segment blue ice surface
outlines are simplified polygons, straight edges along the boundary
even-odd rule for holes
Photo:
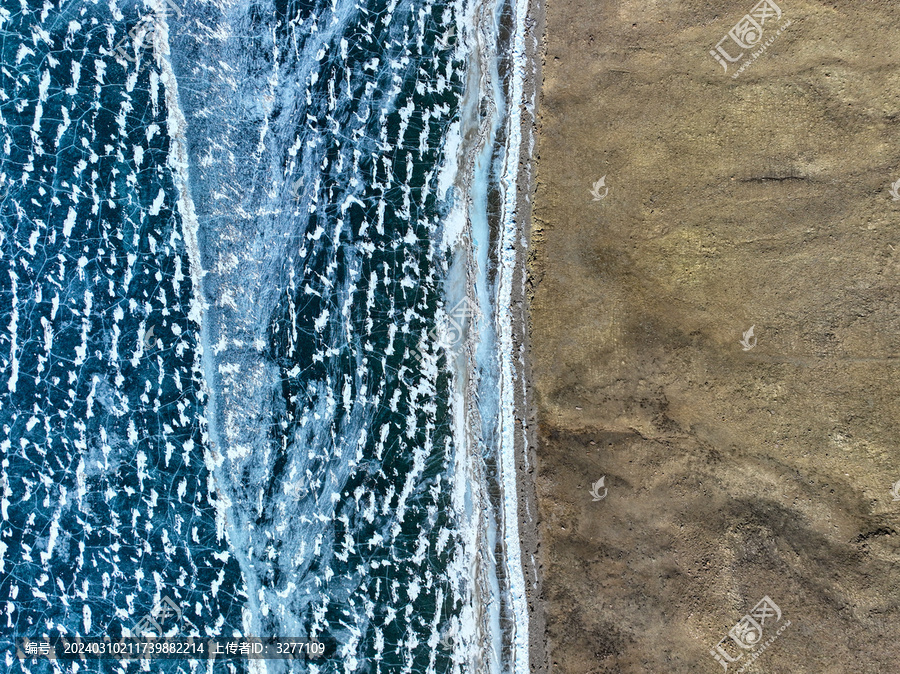
[[[448,374],[422,372],[416,352],[433,323],[448,262],[435,244],[445,209],[435,189],[447,129],[457,113],[464,65],[452,48],[453,8],[422,2],[236,4],[219,8],[189,3],[159,19],[142,3],[123,5],[120,15],[100,3],[29,3],[2,10],[0,177],[3,186],[0,291],[0,442],[3,484],[0,583],[7,664],[13,637],[49,634],[120,635],[170,600],[182,610],[170,633],[204,635],[269,634],[318,637],[329,647],[318,671],[396,671],[450,671],[450,650],[434,645],[449,616],[458,611],[464,589],[444,573],[454,554],[455,523],[448,504],[452,442],[448,418]],[[198,251],[190,251],[185,198],[196,213]],[[197,663],[155,662],[155,671],[190,671]],[[205,270],[200,284],[190,274],[193,252]],[[80,671],[112,671],[112,663],[87,662]],[[172,130],[173,107],[183,115],[187,128]],[[30,671],[52,671],[45,662],[27,665]],[[169,56],[152,42],[164,37]],[[184,149],[187,166],[172,160]]]

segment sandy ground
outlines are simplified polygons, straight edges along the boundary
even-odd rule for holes
[[[562,674],[726,672],[711,652],[736,624],[749,628],[722,643],[728,670],[769,674],[895,672],[900,656],[900,507],[890,491],[900,477],[900,307],[900,204],[888,191],[900,177],[900,12],[895,1],[779,1],[782,17],[766,19],[761,42],[726,72],[708,52],[755,6],[754,0],[549,0],[538,124],[537,173],[529,266],[530,360],[538,425],[535,475],[540,541],[538,553],[546,627],[531,636],[550,647],[550,671]],[[773,43],[736,80],[730,76],[773,36]],[[752,611],[765,595],[778,607],[781,618]],[[605,475],[602,500],[592,500],[591,485]],[[605,175],[602,200],[592,200],[592,185]],[[748,350],[738,342],[752,325],[755,331]],[[742,51],[731,38],[723,43],[731,58]]]

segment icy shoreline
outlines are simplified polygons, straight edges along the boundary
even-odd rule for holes
[[[465,287],[465,299],[481,311],[468,337],[464,356],[456,359],[454,377],[454,432],[460,456],[457,460],[457,490],[463,490],[462,480],[475,487],[466,514],[470,529],[464,532],[472,576],[466,604],[472,614],[463,616],[463,643],[479,642],[481,655],[469,663],[477,671],[529,673],[529,615],[520,534],[520,507],[517,467],[518,451],[528,446],[523,427],[517,425],[517,387],[521,387],[521,373],[515,365],[517,322],[525,318],[517,313],[519,291],[514,290],[515,278],[524,270],[522,223],[516,218],[521,189],[520,148],[523,144],[521,111],[525,103],[528,56],[525,41],[528,0],[473,4],[460,13],[460,33],[466,35],[471,64],[461,118],[457,196],[465,199],[448,218],[444,246],[454,246],[453,274],[447,279],[448,295]],[[488,206],[493,190],[502,203],[500,218],[490,219]],[[508,45],[500,45],[501,26],[511,12],[512,32]],[[459,297],[447,297],[449,306]]]

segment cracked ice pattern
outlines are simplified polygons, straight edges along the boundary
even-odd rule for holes
[[[358,2],[187,2],[166,17],[164,0],[124,3],[26,1],[0,9],[0,620],[6,622],[2,638],[76,632],[78,635],[120,634],[168,596],[182,606],[184,634],[315,636],[326,642],[328,657],[316,664],[292,663],[293,672],[475,672],[484,642],[475,601],[491,603],[497,529],[485,509],[489,468],[477,465],[497,441],[488,431],[460,458],[450,354],[445,358],[426,338],[447,301],[442,284],[453,274],[466,278],[462,231],[445,231],[445,218],[456,196],[455,153],[466,135],[477,136],[490,120],[469,102],[482,129],[459,128],[471,15],[467,2],[444,6],[421,0]],[[195,671],[197,662],[153,663],[154,671]],[[79,671],[111,671],[113,664],[87,663]],[[491,539],[483,560],[475,548]]]
[[[11,3],[1,10],[3,30],[0,116],[1,176],[6,192],[0,204],[0,313],[3,329],[0,333],[0,428],[2,508],[0,531],[0,587],[5,637],[57,632],[103,634],[130,628],[166,595],[183,605],[185,629],[199,633],[226,633],[241,626],[240,575],[224,539],[218,538],[201,449],[203,402],[195,323],[187,318],[191,287],[167,158],[170,142],[157,74],[148,68],[137,74],[108,53],[111,42],[124,36],[128,23],[111,19],[106,10],[88,3],[69,3],[63,12],[46,3],[13,10]]]

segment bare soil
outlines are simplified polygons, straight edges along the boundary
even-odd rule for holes
[[[725,72],[709,52],[754,5],[754,0],[548,0],[537,132],[537,171],[528,274],[530,363],[538,424],[536,478],[540,570],[551,671],[559,674],[723,672],[710,651],[766,595],[782,610],[782,620],[763,624],[763,642],[789,620],[791,624],[745,671],[773,674],[876,673],[895,671],[900,655],[900,506],[890,491],[900,477],[900,305],[900,204],[888,191],[900,177],[900,13],[895,2],[779,0],[782,18],[765,23],[762,43],[790,24],[736,80],[731,76],[754,49]],[[735,673],[754,656],[731,641],[723,647],[739,659],[727,668]],[[592,185],[604,175],[608,193],[598,202],[591,195]],[[604,475],[606,498],[593,500],[590,486]],[[748,351],[738,342],[752,325],[755,339]]]

